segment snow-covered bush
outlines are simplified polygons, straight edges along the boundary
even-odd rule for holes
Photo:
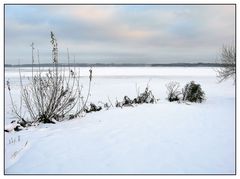
[[[134,98],[133,103],[139,104],[146,103],[154,103],[156,101],[154,95],[153,96],[151,89],[150,91],[148,87],[146,87],[144,92],[142,93],[138,96],[136,97],[138,98]]]
[[[167,96],[168,101],[172,102],[175,101],[179,101],[180,99],[181,91],[179,90],[180,84],[177,82],[173,82],[175,81],[171,82],[166,85],[167,91],[168,98]]]
[[[153,94],[152,95],[152,91],[147,88],[149,87],[146,87],[144,92],[142,93],[132,100],[127,96],[124,96],[124,98],[122,102],[120,102],[116,101],[116,105],[115,105],[116,107],[133,106],[133,104],[139,104],[148,103],[152,103],[156,102],[156,100]]]
[[[101,106],[97,106],[93,103],[90,103],[90,107],[88,107],[86,106],[84,110],[86,113],[95,112],[102,110],[102,107]]]
[[[183,101],[185,101],[201,103],[205,100],[205,94],[203,90],[202,89],[200,84],[197,84],[193,81],[189,82],[191,83],[186,84],[182,91],[183,97]]]

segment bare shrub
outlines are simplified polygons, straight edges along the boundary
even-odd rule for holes
[[[85,101],[81,93],[82,91],[82,87],[80,87],[80,73],[73,69],[68,68],[68,74],[65,74],[65,68],[59,66],[58,57],[58,47],[57,40],[51,31],[52,57],[53,67],[48,69],[48,72],[44,74],[43,71],[40,67],[40,62],[39,67],[35,72],[32,66],[32,77],[27,85],[23,85],[21,74],[20,72],[21,95],[23,100],[23,103],[26,108],[27,115],[26,118],[30,118],[30,121],[34,123],[38,122],[47,123],[54,123],[55,120],[60,121],[66,119],[70,119],[79,116],[84,110],[89,96],[91,85],[92,75],[92,71],[90,68],[88,92],[87,96]],[[16,110],[13,111],[19,119],[24,120],[22,115]],[[32,44],[32,60],[34,63],[34,44]],[[13,108],[16,109],[15,105],[13,103]],[[68,55],[68,63],[69,61],[69,53]]]
[[[177,82],[173,81],[169,83],[166,85],[167,91],[168,98],[167,96],[168,101],[172,102],[175,101],[179,101],[180,99],[181,91],[179,90],[180,84]]]

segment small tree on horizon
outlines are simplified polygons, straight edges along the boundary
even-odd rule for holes
[[[230,78],[233,78],[235,85],[236,75],[236,51],[235,46],[225,46],[225,44],[222,48],[220,56],[220,62],[222,66],[217,69],[217,76],[219,83],[226,80]]]

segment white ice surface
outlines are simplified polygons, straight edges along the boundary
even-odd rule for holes
[[[142,68],[93,68],[93,85],[90,100],[96,103],[100,101],[108,101],[108,96],[114,104],[116,98],[121,100],[125,94],[132,98],[136,95],[136,85],[142,92],[148,83],[155,96],[161,100],[154,104],[146,104],[135,107],[115,108],[86,115],[85,117],[52,125],[42,125],[19,132],[5,133],[5,173],[10,174],[57,174],[61,173],[68,174],[107,174],[111,173],[120,174],[233,174],[235,170],[235,87],[230,80],[220,84],[216,82],[215,71],[211,68],[151,68],[146,67]],[[193,104],[189,105],[167,102],[166,97],[166,84],[172,80],[180,82],[182,88],[188,82],[192,80],[200,83],[208,99],[202,104]],[[6,69],[6,79],[12,80],[12,91],[17,102],[19,90],[17,75],[10,69]],[[5,93],[6,101],[5,121],[8,125],[12,119],[9,97],[7,91]],[[83,76],[82,83],[87,84],[88,78]],[[88,68],[83,68],[84,73],[87,77]],[[24,72],[26,76],[31,72]]]

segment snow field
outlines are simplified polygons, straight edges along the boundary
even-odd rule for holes
[[[125,94],[132,98],[137,95],[137,85],[142,93],[148,83],[156,98],[161,99],[155,104],[144,104],[136,107],[116,108],[89,114],[81,118],[52,125],[48,124],[32,127],[27,130],[5,134],[5,173],[10,174],[44,174],[126,174],[234,174],[235,170],[235,88],[230,80],[220,84],[216,83],[215,72],[210,68],[145,68],[106,68],[99,68],[93,69],[93,80],[90,100],[96,103],[99,101],[108,102],[108,97],[115,105],[115,99],[122,100]],[[179,81],[182,87],[191,80],[200,83],[207,96],[207,101],[201,104],[194,104],[188,105],[168,102],[165,98],[167,97],[165,85],[171,81]],[[7,92],[5,92],[5,121],[7,125],[11,120],[10,103]],[[6,78],[15,79],[14,74],[10,70],[6,72]],[[13,85],[13,91],[17,97],[18,87]],[[87,77],[83,79],[83,84],[87,84]],[[10,143],[11,139],[16,139],[14,143]],[[88,68],[84,68],[86,75]],[[20,135],[20,141],[17,140]]]

